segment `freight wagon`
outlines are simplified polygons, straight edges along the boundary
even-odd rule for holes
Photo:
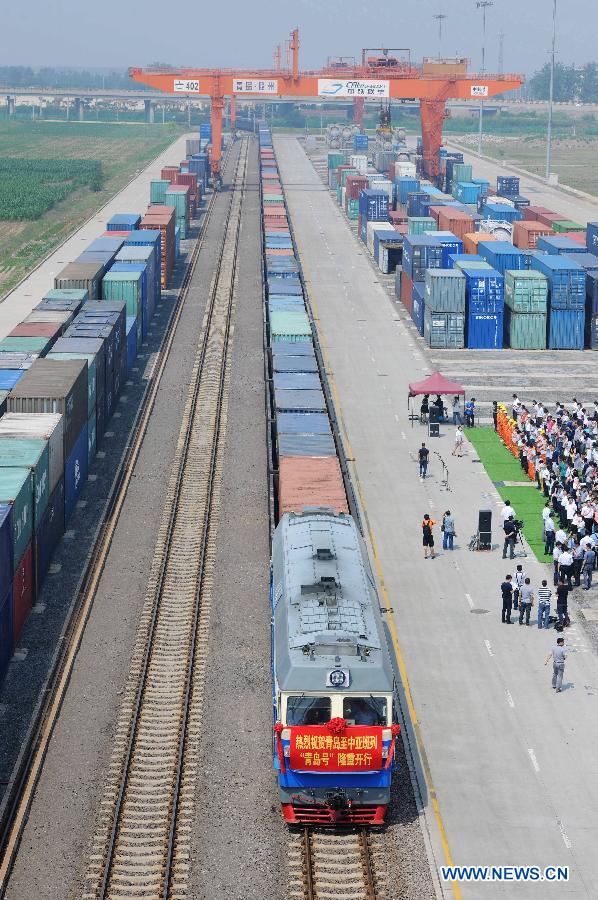
[[[269,405],[272,419],[271,460],[276,472],[272,494],[274,521],[271,578],[273,657],[273,758],[283,814],[288,824],[349,825],[382,825],[389,801],[397,733],[394,667],[375,587],[358,524],[351,515],[335,439],[336,427],[330,416],[310,314],[283,197],[284,218],[283,243],[274,248],[268,237],[267,206],[262,209],[266,327],[268,347]],[[387,199],[379,191],[361,191],[361,215],[364,240],[369,230],[371,251],[379,257],[383,246],[398,236],[388,222],[377,237],[377,219],[387,208]],[[265,168],[278,177],[268,129],[260,130],[261,190],[267,183]],[[298,275],[292,279],[272,276],[275,268]],[[293,285],[292,292],[279,293],[284,285]]]

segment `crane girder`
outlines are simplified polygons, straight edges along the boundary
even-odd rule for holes
[[[518,88],[523,84],[523,76],[517,74],[495,75],[466,73],[464,64],[453,71],[446,61],[428,60],[422,70],[406,62],[397,60],[395,65],[372,65],[372,58],[362,65],[330,66],[314,71],[299,71],[299,32],[294,28],[289,46],[293,63],[287,69],[131,68],[129,72],[132,79],[162,92],[188,97],[210,98],[212,102],[212,140],[211,163],[213,175],[220,173],[222,118],[225,97],[270,100],[284,99],[333,101],[354,99],[357,118],[361,115],[362,105],[365,101],[420,100],[425,172],[431,176],[438,175],[438,151],[441,145],[446,99],[481,100]]]

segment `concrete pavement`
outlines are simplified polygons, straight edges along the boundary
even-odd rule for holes
[[[149,204],[150,192],[150,181],[159,178],[163,167],[181,159],[185,154],[187,135],[183,135],[174,142],[64,243],[44,261],[18,286],[0,302],[0,339],[6,336],[18,323],[22,321],[41,300],[45,292],[54,287],[54,278],[64,266],[79,256],[91,241],[100,236],[106,229],[106,223],[116,213],[130,212],[143,214]]]
[[[445,428],[440,440],[428,439],[420,425],[412,429],[407,416],[408,383],[429,372],[429,361],[375,276],[363,247],[359,244],[296,139],[279,137],[275,145],[310,298],[340,402],[343,426],[354,457],[352,474],[360,486],[394,616],[416,712],[452,860],[459,865],[510,864],[569,865],[572,879],[558,888],[560,896],[588,898],[598,895],[598,863],[593,840],[598,824],[598,764],[594,750],[598,744],[598,662],[577,622],[566,634],[567,643],[575,647],[567,662],[564,693],[556,695],[550,687],[550,670],[542,665],[556,633],[501,623],[499,583],[515,564],[504,565],[499,552],[473,554],[465,549],[481,508],[490,506],[494,512],[494,540],[498,540],[498,495],[471,449],[462,459],[452,459],[453,428]],[[419,525],[425,511],[438,521],[449,507],[456,516],[457,549],[424,562]],[[550,888],[536,884],[461,884],[459,897],[546,897]],[[443,456],[450,470],[451,492],[441,489],[441,464],[432,451],[429,479],[422,483],[417,477],[416,452],[422,440]],[[431,805],[429,780],[427,787],[427,815],[438,865],[447,862]],[[522,561],[536,588],[547,569],[530,557]]]

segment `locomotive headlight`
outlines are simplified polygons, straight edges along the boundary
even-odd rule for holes
[[[382,739],[385,743],[391,741],[392,737],[392,733],[391,729],[385,728],[382,732]],[[382,746],[382,758],[387,760],[389,753],[391,744],[387,746]]]
[[[330,682],[331,686],[336,687],[342,687],[346,681],[346,677],[345,673],[341,670],[335,670],[330,673]]]

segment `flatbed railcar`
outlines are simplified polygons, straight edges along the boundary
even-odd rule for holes
[[[396,741],[399,733],[394,669],[376,589],[363,540],[354,519],[348,515],[336,515],[323,509],[282,516],[273,536],[271,580],[273,663],[274,764],[284,818],[289,825],[382,826],[389,802]]]

